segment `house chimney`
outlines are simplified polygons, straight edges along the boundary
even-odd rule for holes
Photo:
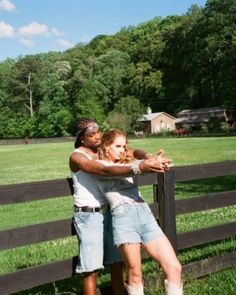
[[[149,106],[147,109],[147,114],[151,114],[152,112],[152,110]]]

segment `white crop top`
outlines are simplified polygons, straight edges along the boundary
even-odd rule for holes
[[[106,200],[103,196],[99,188],[95,179],[95,175],[80,170],[77,172],[71,172],[72,174],[73,185],[74,191],[73,198],[74,196],[74,204],[79,207],[87,206],[94,207],[99,207],[104,205],[108,203]],[[78,148],[73,151],[73,152],[80,153],[86,156],[88,159],[92,160],[92,157],[84,152]]]

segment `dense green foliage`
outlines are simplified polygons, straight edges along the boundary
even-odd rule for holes
[[[29,136],[42,137],[63,136],[74,133],[73,126],[77,119],[84,116],[94,117],[105,127],[119,127],[128,131],[138,129],[137,119],[149,105],[153,111],[164,111],[174,115],[182,109],[215,106],[236,108],[236,69],[236,2],[232,0],[207,0],[205,7],[192,6],[186,14],[179,16],[174,15],[163,18],[158,17],[135,27],[124,28],[112,36],[100,35],[94,38],[89,44],[76,46],[65,52],[52,52],[30,56],[19,57],[15,60],[8,59],[0,64],[0,138],[9,138]]]

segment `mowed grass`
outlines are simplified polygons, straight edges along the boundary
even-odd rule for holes
[[[0,161],[1,165],[0,174],[0,185],[43,180],[50,179],[63,178],[70,175],[68,167],[68,158],[73,149],[73,142],[68,142],[64,143],[59,143],[37,144],[0,146]],[[162,147],[165,151],[167,156],[173,160],[176,166],[186,165],[190,165],[198,163],[203,163],[218,162],[228,160],[236,160],[236,137],[211,137],[209,138],[147,138],[130,140],[129,145],[134,148],[145,150],[152,153],[156,153]]]
[[[71,176],[68,167],[68,161],[69,155],[73,149],[73,142],[57,143],[5,146],[0,146],[0,185],[60,178]],[[228,160],[236,160],[236,137],[231,137],[209,138],[149,138],[130,140],[130,146],[154,153],[163,147],[167,156],[173,159],[175,166],[188,165],[200,163],[218,162]],[[11,205],[0,206],[1,221],[0,226],[1,230],[59,219],[70,218],[72,214],[72,196],[64,196],[66,197]],[[76,238],[74,237],[4,251],[0,252],[0,272],[4,273],[31,266],[70,257],[76,255],[78,246]],[[225,208],[192,214],[185,214],[177,217],[177,228],[178,232],[206,227],[235,220],[236,212],[236,205]],[[176,184],[176,199],[189,198],[209,193],[236,189],[236,175],[180,183]],[[221,294],[232,294],[232,282],[236,274],[236,268],[212,275],[206,278],[192,282],[187,282],[185,294],[216,294],[222,288]],[[183,264],[236,249],[236,242],[234,238],[220,243],[214,243],[181,252],[179,257]],[[21,294],[58,294],[69,290],[74,292],[78,287],[78,279],[73,284],[67,280],[62,283],[44,288],[38,288],[32,293],[26,291]],[[141,187],[142,194],[149,203],[153,201],[152,194],[152,187]],[[210,284],[221,277],[219,288],[211,287],[212,293],[207,291]],[[144,265],[144,272],[157,272],[150,262]],[[162,288],[158,291],[149,287],[146,294],[164,294]],[[101,280],[105,282],[110,279],[106,274],[101,276]]]
[[[0,146],[0,161],[1,165],[0,176],[0,185],[45,180],[63,178],[68,177],[70,174],[68,167],[68,160],[70,152],[73,150],[73,142],[67,142],[65,143],[32,144],[26,145],[10,145]]]

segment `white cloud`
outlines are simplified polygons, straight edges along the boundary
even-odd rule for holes
[[[39,35],[47,35],[49,33],[47,25],[38,23],[36,22],[32,22],[26,26],[23,26],[18,29],[18,31],[20,35],[28,36]]]
[[[14,31],[15,31],[13,27],[12,26],[7,24],[4,22],[0,22],[0,37],[3,37],[10,38],[14,36]]]
[[[68,48],[73,46],[74,45],[70,42],[64,39],[59,39],[58,38],[57,43],[63,47]]]
[[[21,43],[27,47],[33,47],[34,45],[34,41],[29,39],[22,38],[20,39],[20,43]]]
[[[52,30],[51,30],[54,35],[59,36],[63,36],[66,34],[64,32],[60,31],[56,28],[52,28]]]
[[[0,10],[11,11],[15,10],[16,9],[15,5],[8,0],[4,0],[0,1]]]

